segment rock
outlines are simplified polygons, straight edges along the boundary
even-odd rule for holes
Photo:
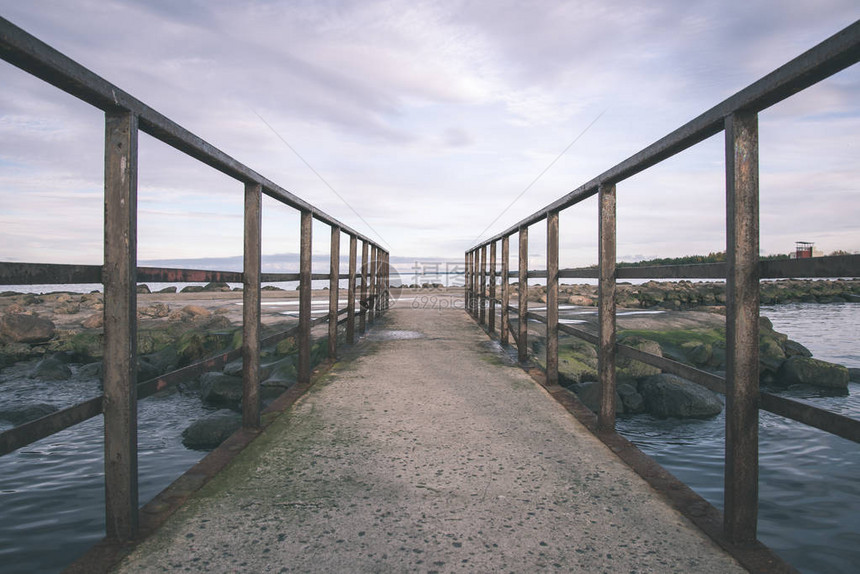
[[[289,386],[296,382],[297,378],[297,371],[292,356],[267,366],[270,370],[264,384],[274,385]]]
[[[214,406],[230,408],[234,410],[238,410],[242,399],[243,389],[243,383],[241,377],[236,377],[216,372],[205,373],[200,377],[201,391],[201,397],[204,403]]]
[[[18,407],[6,407],[0,410],[0,420],[4,420],[16,426],[48,415],[58,411],[60,409],[54,405],[43,403],[37,403]]]
[[[231,291],[231,290],[228,284],[224,282],[211,282],[203,287],[203,291],[212,292],[227,292]]]
[[[265,285],[260,289],[263,291],[284,291],[284,289],[273,285]]]
[[[600,408],[600,383],[596,381],[589,381],[571,387],[581,402],[594,413],[598,412]],[[620,414],[624,412],[624,407],[623,402],[616,391],[616,413]]]
[[[151,293],[151,291],[147,284],[138,284],[136,290],[137,294],[147,294]]]
[[[201,286],[190,285],[185,287],[179,292],[184,293],[196,293],[201,292],[205,289]]]
[[[617,385],[617,391],[623,405],[625,413],[636,414],[644,412],[645,408],[644,400],[642,396],[632,384],[626,383],[621,383]]]
[[[805,346],[793,340],[787,339],[784,344],[784,350],[787,357],[797,356],[808,357],[812,357],[812,352],[808,350]]]
[[[149,306],[138,309],[138,317],[160,318],[167,317],[170,311],[169,307],[167,304],[159,302]]]
[[[645,407],[648,412],[660,418],[674,417],[683,418],[705,418],[715,416],[722,411],[722,404],[718,396],[708,389],[692,382],[672,374],[659,374],[648,377],[639,384],[639,391],[644,399]]]
[[[27,314],[6,314],[0,320],[0,337],[12,342],[25,343],[42,343],[50,340],[55,336],[56,330],[54,323],[47,319]]]
[[[658,368],[626,357],[616,356],[616,366],[619,375],[628,378],[636,379],[657,374],[662,371]],[[638,350],[662,357],[663,355],[660,344],[655,341],[635,336],[619,337],[619,343],[632,347]]]
[[[170,286],[162,289],[157,292],[158,293],[176,293],[177,291],[177,287],[175,286]]]
[[[103,361],[98,361],[81,366],[78,371],[78,376],[82,378],[90,379],[94,378],[103,379]]]
[[[768,333],[761,331],[759,339],[759,368],[760,374],[764,374],[765,372],[776,373],[787,357],[777,338]]]
[[[695,366],[700,367],[706,366],[712,361],[714,354],[713,346],[711,344],[697,341],[689,341],[682,344],[681,348],[689,362]]]
[[[104,317],[103,313],[97,313],[88,317],[81,322],[81,326],[87,329],[98,329],[103,328],[104,322]]]
[[[53,311],[58,314],[63,314],[70,315],[79,313],[81,309],[80,303],[75,301],[67,301],[58,305]]]
[[[571,295],[568,299],[568,304],[582,306],[594,306],[594,300],[588,296],[580,295]]]
[[[203,317],[207,317],[211,315],[210,311],[204,307],[196,305],[189,305],[182,308],[180,312],[184,315],[191,318]]]
[[[68,380],[72,375],[71,370],[65,362],[53,355],[40,360],[34,370],[30,375],[30,378],[37,378],[42,380],[53,381]]]
[[[182,434],[183,445],[190,449],[201,450],[209,450],[215,448],[242,426],[242,416],[227,409],[222,409],[197,420],[185,429]]]
[[[777,379],[782,385],[805,384],[820,387],[828,388],[847,389],[849,378],[849,370],[844,366],[812,358],[800,356],[791,356],[783,363],[777,374]]]

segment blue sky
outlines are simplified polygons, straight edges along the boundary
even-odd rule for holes
[[[405,257],[459,260],[484,229],[491,236],[609,168],[860,17],[857,1],[621,2],[581,0],[576,2],[230,1],[0,1],[0,14],[285,188]],[[100,112],[0,61],[0,261],[101,263],[103,122]],[[768,253],[789,252],[796,240],[814,241],[822,251],[860,251],[856,214],[860,212],[860,70],[855,66],[760,115],[762,251]],[[725,249],[723,139],[720,135],[618,186],[619,260],[682,255]],[[241,254],[242,185],[142,134],[140,164],[139,260],[227,257]],[[562,266],[596,263],[596,203],[591,199],[561,214]],[[264,254],[289,253],[298,250],[298,217],[291,209],[265,202]],[[580,134],[578,141],[504,214],[503,210]],[[539,262],[543,252],[542,225],[532,229],[530,256]],[[315,252],[327,252],[328,227],[315,224]],[[284,142],[288,142],[328,183],[322,182]]]

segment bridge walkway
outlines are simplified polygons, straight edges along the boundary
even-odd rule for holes
[[[201,571],[284,572],[743,572],[739,564],[664,500],[491,342],[462,308],[416,308],[401,300],[305,395],[116,568],[118,572]]]

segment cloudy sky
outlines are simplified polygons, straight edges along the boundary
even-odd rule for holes
[[[79,0],[0,0],[0,14],[270,179],[404,257],[462,260],[462,253],[479,238],[493,235],[623,160],[860,17],[857,0],[631,1],[491,1]],[[103,116],[100,112],[0,61],[0,260],[99,264],[102,259]],[[762,252],[788,253],[796,240],[814,241],[822,251],[860,250],[860,69],[856,66],[761,114]],[[704,253],[725,249],[723,139],[722,134],[618,186],[619,260]],[[141,134],[139,260],[234,256],[241,254],[242,185]],[[562,266],[596,263],[596,203],[593,198],[561,214]],[[298,250],[298,216],[269,200],[264,205],[264,254],[290,253]],[[542,225],[532,229],[530,256],[539,261],[544,251]],[[315,253],[327,252],[328,227],[315,223]]]

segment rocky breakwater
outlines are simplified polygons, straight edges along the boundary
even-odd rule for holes
[[[623,309],[618,318],[618,343],[673,360],[722,376],[725,371],[725,319],[721,314],[698,311],[668,311],[644,315],[625,314]],[[616,406],[618,415],[648,413],[658,417],[701,418],[716,416],[722,411],[723,402],[720,396],[702,386],[672,374],[662,372],[659,368],[621,356],[616,356],[617,389]],[[858,375],[843,366],[815,359],[807,348],[775,330],[767,318],[760,318],[759,351],[760,355],[759,374],[761,387],[774,393],[798,385],[816,387],[821,394],[847,395],[849,379]],[[575,337],[561,336],[559,347],[559,382],[576,394],[584,404],[596,412],[599,404],[599,387],[597,372],[597,354],[595,346]],[[537,330],[529,335],[535,360],[542,364],[545,348],[544,334]],[[596,334],[597,330],[596,319],[589,318],[579,327]]]
[[[617,283],[616,301],[618,306],[625,308],[683,310],[706,309],[725,306],[725,282],[695,282],[681,280],[676,282],[650,281],[638,285],[622,282]],[[860,280],[802,280],[789,279],[773,281],[763,281],[760,286],[760,300],[763,305],[804,302],[823,303],[860,302]],[[575,284],[559,286],[559,299],[562,304],[597,306],[597,285]],[[544,286],[530,286],[528,296],[530,301],[546,303],[546,291]]]
[[[71,405],[40,402],[31,404],[19,395],[12,401],[4,401],[3,383],[12,378],[31,380],[33,385],[73,385],[102,379],[104,301],[102,294],[49,293],[44,295],[4,293],[0,295],[0,422],[18,425]],[[145,286],[139,287],[137,344],[138,360],[138,381],[144,381],[239,347],[242,339],[241,321],[242,317],[241,294],[227,292],[223,284],[212,284],[190,294],[169,291],[151,295]],[[207,420],[186,431],[185,442],[191,448],[213,448],[237,428],[241,406],[241,364],[241,360],[229,364],[222,370],[185,381],[161,393],[195,393],[213,413]],[[295,383],[296,345],[291,338],[262,350],[262,398],[267,403]],[[264,308],[263,337],[283,331],[294,323],[276,307]],[[314,362],[321,360],[327,350],[327,340],[316,340],[312,353]]]

